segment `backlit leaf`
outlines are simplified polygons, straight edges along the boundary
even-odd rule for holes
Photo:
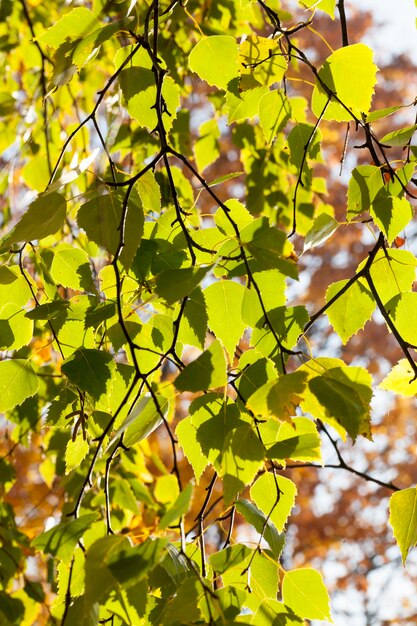
[[[202,39],[194,46],[189,56],[189,65],[191,70],[210,85],[214,85],[221,89],[227,89],[228,85],[231,80],[239,75],[238,59],[239,49],[237,43],[233,37],[222,35],[214,35]]]
[[[362,281],[358,280],[340,295],[338,295],[343,289],[348,281],[344,280],[330,285],[326,293],[326,302],[329,302],[333,297],[337,296],[337,298],[327,310],[326,313],[334,329],[340,337],[344,344],[355,334],[364,327],[367,321],[371,319],[374,310],[376,305],[372,295]]]
[[[385,390],[394,392],[406,397],[412,397],[417,395],[417,380],[415,380],[415,375],[409,362],[405,359],[401,359],[391,370],[390,372],[379,385],[380,388]]]
[[[323,120],[352,121],[352,116],[349,111],[355,116],[361,118],[361,113],[367,114],[370,110],[376,79],[377,68],[373,61],[373,51],[363,43],[358,43],[338,49],[328,57],[319,71],[315,87],[313,91],[311,106],[316,118],[321,115],[327,102],[332,99],[323,115]],[[338,97],[333,99],[333,94]]]
[[[209,327],[222,342],[228,353],[230,362],[233,362],[234,351],[245,329],[245,325],[241,318],[241,312],[244,288],[240,283],[228,280],[223,280],[210,284],[204,291],[204,297],[207,305],[208,323]]]
[[[301,568],[285,572],[282,587],[283,602],[288,607],[298,616],[308,619],[326,620],[332,622],[330,610],[330,605],[329,596],[320,573],[312,568]]]
[[[79,518],[62,522],[40,535],[32,541],[32,546],[46,553],[51,554],[68,563],[71,561],[74,549],[78,541],[97,518],[96,513],[91,513],[80,516]]]
[[[6,236],[4,240],[7,245],[20,242],[38,240],[54,234],[60,230],[63,226],[66,214],[66,201],[64,197],[56,192],[42,194],[33,202],[10,233]]]
[[[291,111],[291,107],[288,99],[284,92],[280,90],[272,90],[265,94],[259,101],[259,116],[262,129],[267,143],[270,144],[278,134],[285,126],[290,117]]]
[[[295,484],[290,480],[281,476],[275,476],[268,472],[266,472],[257,479],[250,489],[251,497],[257,506],[272,522],[279,532],[282,532],[287,522],[287,520],[295,503],[295,498],[297,491]]]
[[[32,365],[28,361],[21,359],[0,360],[0,412],[5,412],[20,404],[37,392],[39,385],[38,380]]]
[[[403,489],[392,494],[389,505],[390,511],[389,522],[393,530],[393,533],[401,552],[403,565],[405,565],[409,549],[417,544],[417,488],[411,488]]]
[[[188,365],[180,373],[174,381],[176,388],[181,391],[202,391],[222,387],[227,384],[226,363],[224,351],[219,341],[215,340],[206,351],[205,351],[195,360]]]

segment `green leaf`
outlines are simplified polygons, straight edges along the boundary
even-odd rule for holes
[[[110,378],[111,374],[109,364],[113,360],[111,355],[100,350],[79,348],[75,353],[65,360],[61,366],[61,372],[67,376],[71,383],[77,386],[83,391],[90,393],[94,397],[99,398],[106,390],[106,381]]]
[[[377,67],[373,62],[373,51],[363,43],[358,43],[338,49],[328,57],[318,73],[318,77],[312,96],[311,106],[316,117],[320,117],[330,97],[329,92],[337,95],[338,100],[332,97],[330,103],[322,116],[326,120],[335,120],[340,122],[352,120],[352,116],[347,110],[360,119],[362,113],[369,113],[376,80]],[[323,88],[322,83],[326,85],[328,91]]]
[[[386,309],[394,323],[403,340],[413,346],[417,346],[417,293],[414,292],[410,293],[403,293],[397,295],[386,303]]]
[[[30,204],[28,209],[10,233],[3,238],[3,243],[8,245],[15,243],[42,239],[59,231],[62,227],[64,223],[66,215],[66,201],[64,197],[55,192],[41,194],[35,201]]]
[[[260,270],[265,270],[274,268],[279,269],[284,275],[297,279],[297,268],[294,262],[290,258],[294,250],[293,246],[288,240],[284,232],[269,226],[269,220],[265,217],[261,217],[248,224],[240,233],[242,243],[247,250],[260,264]]]
[[[21,359],[0,360],[0,412],[5,412],[22,403],[37,392],[39,386],[38,379],[32,366],[28,361]]]
[[[226,90],[230,81],[239,76],[238,56],[239,50],[237,43],[233,37],[222,35],[213,35],[215,36],[206,37],[201,40],[193,47],[189,56],[189,65],[191,70],[210,85]]]
[[[241,67],[241,73],[240,88],[247,91],[243,91],[242,94],[254,92],[257,86],[264,86],[268,87],[274,84],[282,81],[287,67],[287,61],[281,50],[279,40],[263,37],[256,34],[249,34],[242,42],[239,47],[239,59]]]
[[[173,524],[177,520],[187,513],[190,507],[192,494],[193,494],[193,486],[190,482],[181,492],[174,503],[165,513],[161,519],[159,523],[159,528],[164,529]]]
[[[285,275],[277,270],[267,270],[262,272],[254,272],[253,277],[259,289],[262,296],[262,302],[266,311],[268,312],[280,306],[284,306],[286,302],[285,292],[286,288]],[[264,311],[261,305],[258,294],[252,285],[245,289],[242,305],[242,318],[245,323],[254,329],[264,318]]]
[[[279,532],[282,532],[286,524],[291,511],[295,504],[295,498],[297,491],[295,484],[290,480],[281,476],[275,476],[267,472],[259,477],[250,489],[250,494],[252,499],[260,510],[270,519]]]
[[[85,558],[85,595],[88,601],[92,604],[100,599],[112,589],[117,586],[117,580],[110,570],[109,565],[110,561],[117,563],[118,558],[132,548],[128,538],[123,535],[108,535],[98,539],[88,547]]]
[[[9,267],[4,266],[0,266],[0,302],[4,303],[13,304],[23,308],[32,297],[32,293],[30,286],[35,287],[36,285],[27,274],[23,276],[19,266],[10,265]]]
[[[224,351],[219,341],[215,340],[206,351],[205,351],[195,360],[185,367],[176,378],[174,382],[176,388],[181,391],[203,391],[219,387],[223,387],[227,384],[226,363]]]
[[[80,228],[84,229],[89,239],[107,250],[110,254],[114,255],[120,243],[121,232],[119,228],[123,212],[123,196],[118,193],[112,193],[95,197],[82,205],[77,214],[77,222]],[[144,219],[143,212],[138,199],[130,194],[124,230],[124,246],[120,254],[120,259],[126,269],[130,267],[141,239],[143,232]]]
[[[39,550],[57,557],[66,563],[70,562],[76,545],[85,532],[97,518],[96,513],[89,513],[72,520],[59,523],[58,525],[36,537],[32,542],[32,546]]]
[[[392,369],[379,385],[379,388],[389,391],[391,391],[406,397],[412,397],[417,395],[417,380],[415,380],[415,374],[409,362],[405,359],[401,359]]]
[[[254,393],[267,382],[271,381],[277,377],[277,373],[273,363],[271,360],[264,358],[254,351],[248,351],[242,355],[239,361],[239,366],[241,374],[238,380],[238,387],[242,401],[246,403]]]
[[[147,67],[138,67],[134,66],[127,69],[123,69],[119,76],[119,79],[128,112],[133,119],[142,127],[152,131],[158,126],[158,117],[155,108],[155,104],[157,97],[157,88],[152,70]],[[180,88],[170,76],[165,76],[162,86],[162,97],[164,101],[164,108],[162,118],[163,123],[166,131],[169,131],[177,114],[177,110],[180,105]]]
[[[295,165],[299,170],[304,163],[304,170],[309,171],[306,156],[313,160],[321,160],[321,152],[320,154],[322,136],[320,130],[316,128],[311,124],[302,122],[295,125],[291,130],[287,139],[290,155],[291,163]]]
[[[36,38],[40,42],[45,43],[54,48],[58,47],[68,39],[72,41],[85,37],[92,32],[101,27],[100,23],[95,16],[89,9],[82,7],[78,7],[66,14],[46,31]]]
[[[241,316],[241,312],[243,297],[245,290],[244,286],[239,283],[228,280],[223,280],[210,284],[204,291],[204,296],[207,307],[208,321],[209,327],[222,342],[229,356],[230,363],[233,363],[234,352],[237,345],[245,330],[246,326],[242,320]]]
[[[335,331],[339,336],[344,344],[355,334],[364,327],[367,321],[371,319],[376,304],[371,294],[361,281],[357,280],[353,285],[338,297],[336,301],[327,309],[326,313]],[[330,285],[326,293],[326,302],[328,302],[334,297],[341,292],[348,281],[342,280]]]
[[[230,504],[237,494],[245,488],[254,478],[256,474],[263,465],[264,455],[264,449],[262,444],[248,423],[228,433],[225,440],[222,458],[222,463],[220,473],[223,479],[224,491],[224,500],[226,505]]]
[[[300,405],[303,411],[310,413],[316,419],[320,419],[333,425],[339,424],[355,440],[359,434],[370,439],[370,403],[372,396],[372,378],[368,371],[360,367],[346,366],[340,359],[319,358],[310,360],[304,365],[300,367],[298,371],[306,371],[309,376],[308,386]]]
[[[75,289],[82,289],[88,291],[95,291],[89,260],[87,254],[83,251],[69,244],[63,243],[57,246],[54,250],[53,260],[49,269],[52,277],[56,283],[60,284],[65,287]]]
[[[312,9],[317,9],[321,10],[329,15],[334,20],[335,14],[336,0],[299,0],[299,4],[307,8]]]
[[[199,286],[190,293],[187,299],[180,325],[178,336],[178,341],[184,344],[189,344],[197,347],[203,350],[207,331],[208,322],[207,309],[204,294]]]
[[[390,249],[387,254],[382,250],[378,251],[372,264],[370,270],[371,277],[379,296],[384,304],[400,293],[410,291],[413,283],[416,277],[416,272],[417,260],[411,252],[404,250],[400,250]],[[357,268],[358,272],[365,265],[366,259]]]
[[[22,624],[22,620],[24,619],[25,607],[21,599],[13,597],[9,592],[1,590],[0,593],[0,613],[4,626],[14,626],[18,624]]]
[[[80,436],[79,436],[74,440],[70,439],[67,444],[65,452],[65,474],[69,474],[73,470],[77,468],[88,453],[89,451],[89,445],[87,441]]]
[[[215,162],[220,155],[218,140],[221,134],[216,119],[211,119],[202,123],[199,128],[199,136],[197,140],[194,144],[194,155],[198,170],[201,172],[210,165]]]
[[[390,146],[399,146],[403,147],[410,141],[415,132],[417,128],[417,124],[411,126],[395,130],[385,135],[380,140],[381,143]]]
[[[358,434],[366,435],[369,434],[369,402],[373,392],[369,389],[369,395],[368,402],[365,403],[350,380],[340,380],[334,377],[335,372],[332,369],[333,376],[324,376],[316,377],[309,382],[309,387],[311,391],[316,397],[320,404],[325,407],[326,413],[338,421],[355,441]],[[343,371],[340,373],[343,378]]]
[[[17,350],[30,343],[33,337],[33,322],[25,315],[25,310],[21,307],[13,303],[9,303],[0,308],[0,350]]]
[[[396,236],[406,227],[413,217],[413,210],[411,204],[406,198],[402,198],[387,196],[377,197],[373,203],[371,209],[371,214],[376,224],[382,231],[385,235],[389,244],[392,244]]]
[[[321,448],[321,441],[315,423],[306,417],[294,417],[291,422],[284,422],[278,423],[274,420],[269,420],[264,423],[259,424],[259,428],[263,442],[267,451],[267,457],[277,461],[284,466],[287,458],[294,461],[322,463]]]
[[[83,626],[97,626],[99,618],[99,605],[96,603],[90,604],[87,598],[83,595],[81,595],[73,600],[66,615],[65,622],[67,626],[78,626],[79,624],[83,624]]]
[[[280,377],[267,383],[259,388],[250,398],[247,405],[255,414],[260,415],[264,418],[272,416],[280,420],[292,419],[290,418],[295,415],[296,408],[301,400],[304,389],[306,385],[307,373],[298,371]]]
[[[306,623],[300,618],[299,618],[289,609],[282,603],[275,599],[267,598],[262,604],[254,615],[251,623],[255,626],[302,626]]]
[[[223,395],[214,393],[207,393],[202,397],[195,399],[191,404],[189,410],[189,417],[181,421],[177,428],[181,437],[180,442],[195,471],[196,477],[200,477],[203,470],[209,462],[219,471],[221,467],[221,461],[227,434],[245,423],[241,420],[237,405],[229,400],[225,401]]]
[[[321,214],[314,220],[312,225],[306,235],[304,243],[303,252],[323,244],[339,227],[339,223],[334,218],[327,214]]]
[[[301,568],[286,572],[282,585],[282,594],[284,604],[292,610],[296,615],[306,619],[314,619],[332,621],[330,610],[330,601],[328,593],[320,573],[312,568]]]
[[[161,208],[161,190],[156,180],[155,174],[150,170],[140,177],[136,184],[139,195],[144,209],[146,213],[159,212]]]
[[[396,492],[391,496],[389,504],[390,513],[389,522],[393,530],[393,534],[400,549],[402,558],[403,565],[405,565],[409,549],[417,544],[417,487],[400,490]]]
[[[159,538],[154,540],[149,538],[139,545],[126,547],[114,551],[104,560],[114,578],[126,588],[135,584],[144,579],[148,572],[159,563],[163,555],[163,551],[167,543],[166,539]]]
[[[180,585],[172,601],[167,607],[166,613],[164,615],[164,623],[172,624],[201,623],[201,610],[198,605],[198,601],[201,595],[201,582],[194,576],[185,579]]]
[[[350,221],[365,211],[369,210],[372,203],[375,199],[377,195],[384,185],[384,180],[382,174],[381,169],[375,166],[369,165],[362,165],[353,169],[351,177],[348,184],[347,220]]]
[[[262,96],[259,102],[259,114],[260,122],[267,144],[271,144],[281,130],[283,129],[290,118],[291,112],[291,105],[285,93],[281,90],[272,90]]]
[[[124,444],[129,447],[149,436],[163,421],[161,414],[165,416],[169,408],[168,400],[156,393],[155,397],[160,410],[155,406],[155,402],[151,395],[147,395],[143,396],[134,404],[126,418],[116,432],[110,444],[111,445],[121,434],[125,433],[124,440]]]
[[[229,125],[235,122],[253,118],[259,114],[259,103],[262,97],[269,92],[268,87],[262,86],[246,91],[240,91],[238,87],[238,80],[230,82],[226,97],[226,102],[228,114],[228,123]]]
[[[155,289],[158,295],[166,301],[170,305],[182,299],[194,290],[199,284],[210,270],[212,266],[196,268],[192,267],[180,269],[169,269],[162,272],[156,277],[156,284]]]
[[[192,467],[197,484],[199,484],[200,478],[209,462],[208,458],[203,454],[201,446],[197,438],[197,431],[194,425],[193,425],[191,416],[188,416],[180,421],[176,428],[176,434],[179,444],[183,450],[184,455],[185,455]]]
[[[267,541],[275,559],[278,560],[285,546],[285,535],[278,532],[271,519],[267,517],[264,513],[251,502],[245,499],[239,499],[236,503],[236,511],[245,517],[246,522],[252,525],[258,533],[263,533],[263,538]]]

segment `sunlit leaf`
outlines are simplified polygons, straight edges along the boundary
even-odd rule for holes
[[[234,38],[229,36],[221,35],[214,35],[203,39],[196,44],[189,55],[189,63],[190,69],[209,84],[216,86],[221,89],[227,89],[228,85],[231,80],[239,75],[238,60],[239,48]]]
[[[320,573],[312,568],[301,568],[286,572],[283,580],[282,587],[283,602],[288,607],[297,615],[303,618],[325,620],[332,622],[330,610],[329,596]]]
[[[394,536],[401,551],[403,565],[405,565],[409,549],[417,544],[417,490],[414,486],[413,488],[403,489],[392,494],[389,505],[390,511],[389,522],[393,530]]]
[[[32,366],[28,361],[21,359],[12,359],[0,361],[0,412],[5,412],[16,406],[21,404],[28,398],[32,396],[37,392],[39,385],[37,377]]]
[[[338,49],[328,57],[318,73],[318,78],[313,92],[311,106],[316,117],[322,116],[325,120],[352,121],[352,115],[361,118],[361,113],[369,113],[376,80],[377,67],[373,62],[373,51],[363,43],[358,43]],[[331,101],[325,110],[326,103]]]
[[[61,559],[67,563],[69,563],[72,557],[73,551],[78,541],[95,520],[97,516],[94,512],[80,516],[79,518],[62,522],[40,535],[32,541],[32,545],[45,553],[51,554]]]

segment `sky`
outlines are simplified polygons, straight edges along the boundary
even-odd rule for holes
[[[345,0],[345,5],[347,10],[351,7],[355,7],[362,10],[369,10],[374,14],[375,22],[381,25],[374,27],[370,42],[375,50],[376,63],[382,65],[382,61],[386,61],[390,53],[401,52],[409,53],[417,64],[417,32],[416,27],[417,9],[414,0]]]

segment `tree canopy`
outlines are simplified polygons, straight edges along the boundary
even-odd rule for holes
[[[417,194],[414,96],[409,95],[406,70],[390,79],[402,85],[397,94],[376,65],[373,50],[362,41],[342,0],[235,0],[5,1],[0,4],[0,53],[3,63],[0,103],[1,203],[3,214],[0,248],[0,411],[2,415],[0,533],[0,622],[9,625],[179,625],[186,624],[281,626],[332,621],[331,599],[324,581],[326,559],[335,544],[317,517],[317,497],[325,510],[332,496],[312,494],[319,480],[330,491],[329,473],[351,477],[370,487],[383,517],[377,535],[381,559],[393,536],[403,564],[417,541],[417,472],[401,472],[416,441],[404,416],[392,427],[386,407],[412,407],[417,390],[417,310],[414,205]],[[354,525],[345,508],[334,503],[333,521]],[[322,545],[325,554],[311,554],[301,538]],[[408,450],[386,457],[400,440]],[[365,449],[367,464],[360,464],[354,448]],[[380,563],[367,557],[369,571]]]

